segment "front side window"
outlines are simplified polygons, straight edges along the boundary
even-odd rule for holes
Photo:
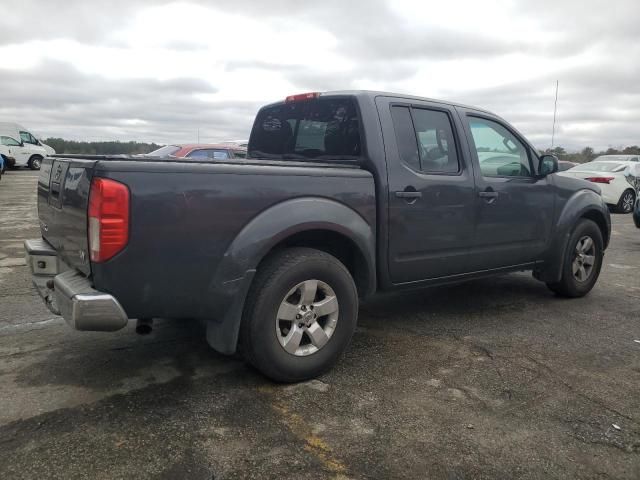
[[[456,146],[453,135],[453,130],[447,112],[402,106],[393,106],[391,110],[400,157],[408,165],[414,169],[426,173],[435,173],[454,174],[460,171],[460,168]]]
[[[2,145],[9,146],[19,146],[22,144],[21,143],[11,137],[5,136],[0,136],[0,142]]]
[[[37,141],[29,132],[21,131],[20,132],[20,136],[23,142],[26,143],[37,145]]]
[[[490,120],[474,117],[468,117],[469,124],[478,158],[482,175],[486,177],[496,176],[501,177],[528,177],[533,176],[527,147],[507,129],[498,123]]]
[[[343,160],[357,160],[361,154],[359,124],[359,120],[354,100],[350,98],[321,98],[289,102],[264,108],[258,113],[252,130],[248,153],[249,157],[257,158],[305,160],[310,159]]]

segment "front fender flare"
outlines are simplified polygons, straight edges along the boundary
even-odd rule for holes
[[[574,193],[565,204],[554,226],[555,235],[549,245],[544,263],[537,276],[540,280],[551,283],[561,281],[562,269],[567,251],[569,237],[580,218],[585,218],[592,214],[601,215],[608,231],[603,234],[605,248],[608,243],[611,228],[609,211],[601,196],[591,190],[583,189]]]

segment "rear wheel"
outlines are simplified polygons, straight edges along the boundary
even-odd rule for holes
[[[634,207],[635,199],[635,192],[630,189],[623,192],[618,203],[616,207],[617,212],[627,214],[632,212]]]
[[[358,307],[357,291],[353,279],[344,265],[334,257],[324,252],[308,248],[290,248],[272,255],[260,266],[249,293],[243,316],[241,335],[242,348],[247,361],[269,378],[282,382],[296,382],[312,378],[328,370],[337,360],[347,346],[355,330]]]
[[[42,157],[35,155],[30,158],[30,159],[28,163],[28,167],[32,170],[39,170],[41,166]]]
[[[581,297],[589,293],[598,279],[602,264],[603,254],[603,241],[602,234],[598,226],[593,221],[582,218],[575,228],[569,240],[562,270],[562,276],[560,281],[555,283],[547,283],[548,287],[558,295],[572,298]]]

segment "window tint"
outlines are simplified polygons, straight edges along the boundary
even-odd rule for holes
[[[417,170],[427,173],[457,173],[459,169],[459,162],[451,125],[448,115],[444,112],[399,106],[394,106],[391,110],[400,157],[407,164]]]
[[[235,150],[234,152],[233,150],[233,157],[236,158],[246,158],[246,152],[244,151]]]
[[[209,159],[222,160],[230,158],[227,150],[211,149],[202,149],[198,150],[194,150],[187,155],[188,158]]]
[[[0,136],[0,142],[2,145],[9,146],[20,146],[20,142],[19,142],[11,137],[5,136]]]
[[[354,101],[349,98],[321,98],[284,103],[262,109],[256,118],[252,131],[249,146],[248,156],[256,158],[300,159],[357,159],[360,155],[360,144],[359,121]]]
[[[506,128],[494,121],[469,116],[468,120],[483,176],[509,176],[522,177],[531,176],[532,172],[529,160],[528,149],[512,134]]]
[[[457,173],[459,170],[459,165],[457,153],[451,125],[448,115],[443,112],[417,108],[412,109],[414,125],[417,134],[421,163],[421,168],[423,172],[442,173]]]
[[[417,143],[410,110],[408,107],[393,106],[391,111],[399,154],[402,161],[416,170],[420,170],[420,162]]]

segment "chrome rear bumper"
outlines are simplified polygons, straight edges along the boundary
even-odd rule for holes
[[[94,289],[88,278],[66,266],[57,255],[56,251],[43,239],[36,239],[24,241],[27,264],[31,270],[33,283],[49,310],[57,315],[61,315],[73,329],[87,331],[115,331],[125,327],[128,321],[126,313],[115,297]]]

